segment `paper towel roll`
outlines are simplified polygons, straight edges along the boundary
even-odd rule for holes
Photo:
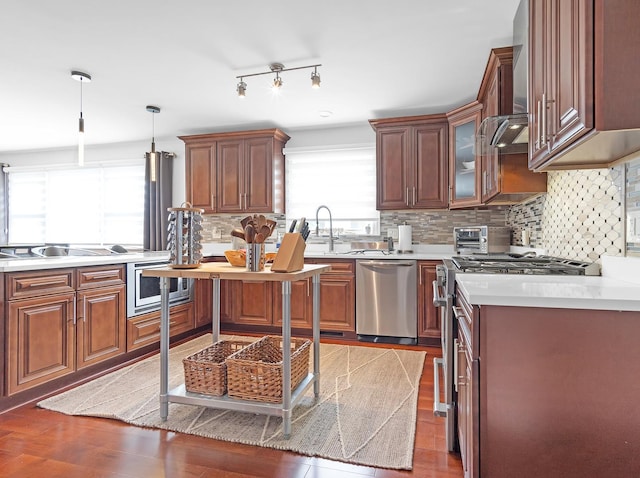
[[[398,228],[398,245],[397,250],[400,252],[412,251],[412,227],[409,225],[399,225]]]

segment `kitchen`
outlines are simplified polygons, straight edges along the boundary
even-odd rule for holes
[[[637,241],[625,239],[632,231],[626,224],[632,200],[627,201],[626,208],[622,207],[626,199],[620,196],[621,187],[627,176],[628,191],[634,191],[633,178],[637,176],[637,160],[626,164],[614,165],[608,168],[559,171],[548,171],[547,193],[515,206],[504,205],[485,208],[446,210],[381,210],[379,231],[386,231],[406,222],[413,228],[413,243],[452,247],[452,231],[454,226],[472,224],[510,225],[514,232],[512,246],[523,246],[521,230],[529,231],[529,247],[544,250],[549,255],[585,261],[598,261],[601,255],[620,256],[633,253]],[[375,144],[375,132],[368,123],[346,127],[325,128],[320,131],[287,131],[292,137],[285,149],[303,148],[322,144],[317,137],[330,137],[330,145]],[[205,217],[205,244],[227,244],[230,239],[226,234],[242,215],[217,215]],[[92,148],[101,158],[132,156],[148,150],[148,140],[135,147],[119,145],[96,147],[87,146],[87,158]],[[3,161],[14,165],[20,157],[37,161],[39,155],[42,160],[68,162],[67,152],[62,151],[2,154]],[[185,198],[183,160],[174,161],[174,176],[180,178],[174,182],[174,198]],[[174,137],[162,142],[162,149],[181,154],[185,144]],[[85,87],[85,101],[89,101],[92,84]],[[482,54],[480,73],[489,50]],[[475,93],[478,87],[479,78],[469,90]],[[164,118],[161,114],[156,120],[158,126]],[[281,228],[285,229],[284,218],[280,217],[283,223]],[[87,115],[87,133],[89,123]]]

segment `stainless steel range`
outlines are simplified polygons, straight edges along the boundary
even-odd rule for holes
[[[446,417],[446,439],[448,450],[453,451],[457,448],[455,428],[455,410],[457,398],[454,388],[454,344],[457,334],[453,311],[455,304],[455,275],[461,273],[522,274],[551,275],[600,275],[600,268],[598,264],[571,260],[548,256],[506,254],[485,254],[458,256],[443,260],[443,264],[436,267],[436,280],[433,284],[434,292],[434,305],[440,309],[441,317],[441,334],[442,358],[434,358],[434,415]],[[442,370],[442,402],[440,391],[440,370]]]

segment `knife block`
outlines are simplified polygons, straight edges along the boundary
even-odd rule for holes
[[[286,233],[283,238],[270,270],[276,272],[295,272],[303,269],[304,265],[304,252],[306,244],[300,233]]]

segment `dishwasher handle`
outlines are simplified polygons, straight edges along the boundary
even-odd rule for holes
[[[369,266],[383,268],[408,267],[411,267],[415,265],[415,261],[359,261],[360,264],[364,266]]]

